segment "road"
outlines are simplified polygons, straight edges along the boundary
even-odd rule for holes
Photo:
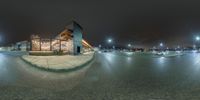
[[[136,54],[113,52],[101,53],[97,53],[95,58],[93,62],[87,66],[80,70],[74,72],[62,73],[56,73],[43,71],[33,67],[27,64],[20,59],[20,57],[23,53],[4,53],[0,52],[0,95],[1,99],[8,100],[46,100],[50,99],[55,100],[200,100],[200,54],[196,53],[189,53],[182,56],[172,57],[166,58],[162,57],[158,57],[147,53]]]

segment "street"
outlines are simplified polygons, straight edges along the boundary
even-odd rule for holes
[[[33,67],[22,61],[20,57],[24,53],[10,53],[0,52],[0,98],[4,100],[11,100],[15,99],[20,100],[34,100],[38,99],[40,100],[53,99],[58,100],[62,99],[77,100],[141,100],[199,100],[200,96],[200,53],[186,53],[185,55],[173,57],[161,57],[146,53],[137,53],[135,54],[119,52],[114,52],[96,53],[94,61],[80,70],[73,72],[60,73],[50,72],[44,71]]]

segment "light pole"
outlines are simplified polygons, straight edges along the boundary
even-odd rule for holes
[[[193,45],[193,49],[196,49],[196,45]]]
[[[164,45],[162,42],[159,44],[161,50],[161,52]]]
[[[108,43],[112,43],[113,40],[109,38],[107,41]]]
[[[98,46],[99,48],[100,51],[102,47],[101,45]]]
[[[114,41],[110,38],[108,40],[107,38],[107,43],[110,44]],[[108,48],[109,48],[109,47],[108,46]]]
[[[128,47],[131,47],[131,44],[128,44]]]
[[[195,36],[197,37],[195,38],[197,42],[197,46],[196,47],[198,51],[198,42],[200,41],[200,37],[199,36]]]
[[[163,47],[163,43],[162,42],[159,44],[161,48]]]
[[[127,45],[129,49],[130,51],[132,46],[130,43]]]
[[[159,47],[163,47],[163,43],[158,44],[161,46]]]
[[[200,39],[200,37],[198,36],[196,36],[196,41],[199,41]]]

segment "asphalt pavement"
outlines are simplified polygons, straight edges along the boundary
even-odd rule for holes
[[[95,60],[85,67],[80,70],[72,72],[62,73],[49,72],[37,69],[22,61],[20,58],[20,56],[26,53],[17,53],[19,52],[12,53],[0,52],[0,99],[5,100],[73,100],[200,100],[200,54],[198,53],[188,53],[184,55],[180,56],[172,57],[162,57],[153,55],[146,53],[138,53],[134,54],[130,53],[116,52],[96,53]]]

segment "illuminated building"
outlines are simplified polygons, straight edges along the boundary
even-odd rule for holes
[[[83,29],[77,22],[73,21],[71,21],[73,22],[69,25],[65,27],[65,29],[54,38],[41,38],[40,36],[36,35],[32,35],[31,38],[31,51],[62,51],[67,54],[72,54],[76,55],[84,52],[92,50],[92,46],[82,38],[83,33]]]

